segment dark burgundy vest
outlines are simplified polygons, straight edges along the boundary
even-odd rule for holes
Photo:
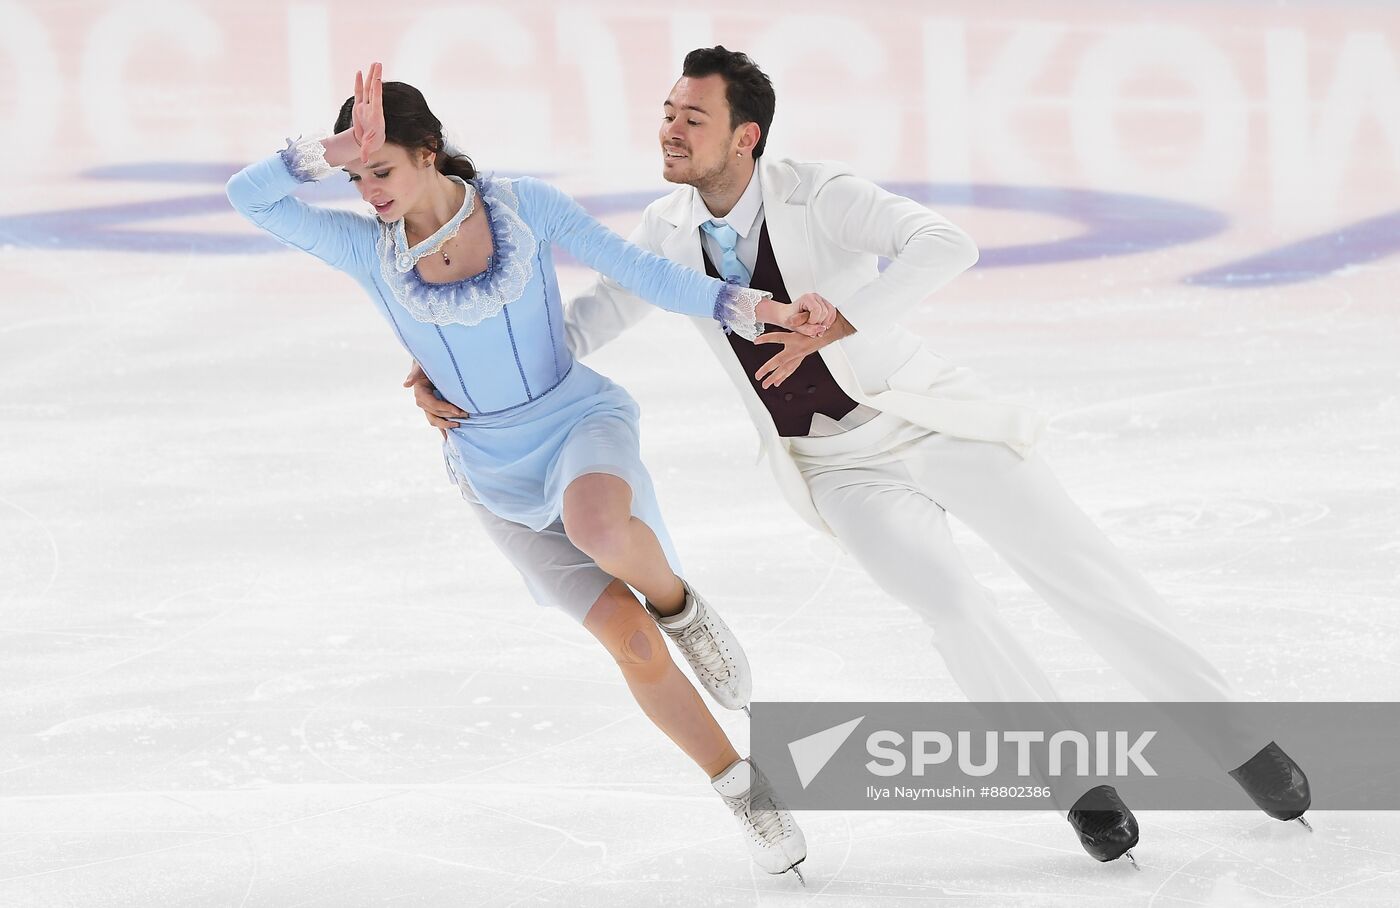
[[[733,333],[728,333],[728,340],[750,383],[771,415],[780,437],[804,436],[809,433],[813,414],[821,413],[837,421],[857,407],[857,402],[844,393],[831,375],[820,355],[815,353],[808,355],[781,385],[764,389],[755,375],[764,363],[783,350],[778,344],[755,344]],[[750,283],[751,287],[771,293],[778,302],[791,303],[790,298],[773,254],[765,222],[761,230],[757,258]],[[709,276],[723,279],[705,252],[706,271]],[[767,325],[767,332],[789,330],[775,325]]]

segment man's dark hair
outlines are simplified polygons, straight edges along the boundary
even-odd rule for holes
[[[760,137],[753,151],[754,158],[760,157],[764,150],[775,109],[775,93],[770,79],[745,53],[728,50],[720,44],[712,48],[699,48],[688,53],[684,60],[682,75],[689,78],[700,78],[717,74],[724,79],[726,86],[726,99],[730,109],[730,125],[731,131],[746,122],[754,122],[760,127]]]

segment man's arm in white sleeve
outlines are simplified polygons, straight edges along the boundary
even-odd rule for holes
[[[884,190],[871,181],[849,174],[840,174],[818,188],[811,201],[813,221],[830,241],[850,251],[872,253],[891,260],[883,272],[843,301],[832,300],[857,331],[883,328],[901,318],[904,313],[978,261],[978,250],[971,237],[947,219],[915,201]]]

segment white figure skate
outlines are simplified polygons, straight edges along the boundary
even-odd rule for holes
[[[789,811],[777,800],[767,780],[749,758],[734,763],[711,782],[743,827],[745,838],[751,857],[760,868],[771,874],[781,874],[791,869],[805,888],[805,880],[797,866],[807,858],[805,838]]]
[[[727,709],[747,709],[752,689],[752,679],[748,660],[732,631],[711,606],[692,589],[688,583],[682,581],[687,596],[682,611],[672,616],[661,616],[649,602],[646,607],[666,635],[672,639],[683,654],[701,684],[714,700]]]

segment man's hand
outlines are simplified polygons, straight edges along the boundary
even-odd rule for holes
[[[756,344],[779,344],[782,348],[755,373],[755,379],[760,381],[763,389],[779,385],[794,372],[804,358],[825,346],[854,333],[856,329],[835,309],[831,329],[816,337],[794,332],[771,331],[761,335],[755,340]]]
[[[449,421],[454,418],[467,419],[470,415],[455,405],[436,396],[434,387],[417,361],[403,383],[403,387],[412,387],[416,405],[424,411],[429,423],[438,428],[444,439],[448,428],[457,428],[459,423]]]

